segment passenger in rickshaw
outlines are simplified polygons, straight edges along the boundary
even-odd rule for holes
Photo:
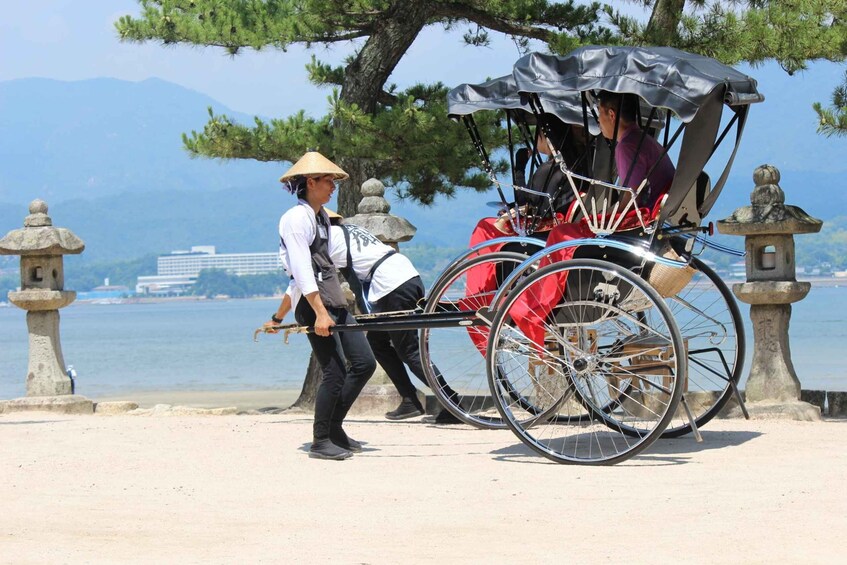
[[[531,214],[538,224],[532,235],[544,239],[554,224],[560,222],[563,218],[562,214],[573,199],[573,193],[567,186],[565,176],[552,159],[553,147],[557,148],[563,155],[569,166],[576,168],[585,151],[584,136],[580,127],[566,124],[548,114],[549,138],[538,128],[536,142],[536,153],[549,157],[531,175],[529,184],[526,183],[526,167],[530,160],[531,148],[524,147],[517,150],[515,156],[515,167],[513,171],[513,182],[516,187],[526,187],[534,191],[548,194],[553,200],[552,211],[547,198],[517,190],[515,196],[515,206],[520,208],[522,215]],[[471,235],[469,246],[471,247],[492,239],[515,234],[510,221],[509,211],[504,211],[496,217],[483,218],[478,222]],[[486,248],[487,252],[497,251],[498,247]],[[512,211],[512,218],[516,214]]]
[[[649,223],[658,213],[662,198],[670,188],[675,172],[673,164],[661,145],[639,126],[637,111],[639,100],[636,95],[601,91],[596,95],[599,126],[603,137],[610,141],[613,147],[619,186],[637,189],[647,177],[648,182],[637,196],[636,205],[644,222]],[[561,274],[545,278],[522,297],[515,306],[513,318],[526,336],[540,346],[544,343],[544,330],[541,321],[549,314],[564,292],[567,274]],[[584,218],[578,221],[559,224],[550,232],[547,241],[548,247],[564,241],[596,237]],[[554,252],[542,261],[539,268],[548,264],[572,259],[577,248],[571,247]],[[624,217],[617,230],[624,231],[641,226],[634,206]],[[623,209],[632,196],[627,192],[621,192],[619,209]]]
[[[574,200],[574,195],[561,169],[552,158],[555,148],[561,152],[568,166],[584,174],[584,166],[587,161],[584,131],[582,127],[565,124],[557,118],[547,114],[548,134],[544,134],[541,128],[537,128],[536,147],[538,154],[547,156],[547,160],[543,162],[532,172],[529,184],[526,184],[526,166],[530,160],[530,149],[525,147],[516,152],[513,182],[516,187],[528,186],[531,190],[549,195],[552,201],[544,197],[515,189],[515,204],[526,225],[534,229],[529,235],[545,240],[553,227],[563,223],[566,211]],[[495,263],[482,263],[467,272],[466,297],[462,305],[463,309],[476,309],[489,303],[506,273],[499,272]],[[515,234],[511,222],[517,213],[507,210],[495,218],[484,218],[478,222],[471,235],[469,246],[473,247],[486,241]],[[481,353],[485,352],[487,340],[486,328],[475,328],[469,335]],[[481,249],[480,254],[490,253],[503,249],[502,245]]]

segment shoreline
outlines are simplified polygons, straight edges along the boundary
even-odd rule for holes
[[[130,304],[152,304],[170,302],[217,302],[239,300],[281,300],[283,295],[270,295],[268,296],[257,296],[241,298],[236,298],[225,296],[209,298],[201,296],[155,297],[133,296],[122,298],[77,299],[71,304],[107,304],[111,305]],[[817,287],[834,288],[847,287],[847,277],[816,277],[812,278],[796,277],[797,282],[809,282],[813,288]],[[723,281],[731,288],[733,284],[746,282],[745,278],[734,278],[724,277]]]
[[[227,391],[203,390],[185,390],[139,391],[122,394],[90,398],[94,402],[109,402],[128,401],[137,403],[140,408],[151,408],[158,404],[163,404],[212,409],[213,408],[234,407],[240,410],[255,410],[267,408],[288,408],[295,402],[300,393],[299,389],[274,389]]]

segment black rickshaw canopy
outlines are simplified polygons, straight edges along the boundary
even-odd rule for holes
[[[537,97],[543,109],[540,93],[569,91],[587,93],[603,90],[623,94],[635,94],[655,109],[664,109],[676,115],[682,121],[678,134],[684,130],[674,179],[661,213],[660,222],[671,219],[697,223],[709,213],[726,181],[736,154],[750,104],[764,101],[754,79],[713,59],[667,47],[585,46],[563,56],[535,53],[527,54],[514,64],[513,74],[518,90],[527,98]],[[733,125],[736,131],[734,148],[720,177],[711,184],[702,170]],[[724,103],[735,115],[723,132],[719,132]],[[690,199],[696,191],[696,199]]]
[[[529,104],[523,99],[518,91],[513,75],[509,74],[478,84],[464,83],[449,91],[447,96],[448,116],[454,118],[461,118],[482,110],[502,111],[519,110],[526,112],[528,124],[535,122]],[[555,116],[565,124],[583,125],[583,109],[580,93],[573,91],[558,91],[552,90],[539,93],[545,111]],[[594,124],[590,124],[591,135],[599,135],[599,128]]]
[[[653,107],[671,109],[683,122],[690,122],[701,107],[709,102],[717,92],[728,105],[735,106],[760,102],[765,99],[757,90],[757,84],[754,79],[711,58],[668,47],[644,47],[588,46],[577,49],[564,57],[533,52],[517,60],[512,71],[518,91],[532,93],[563,91],[582,92],[600,90],[638,95]]]

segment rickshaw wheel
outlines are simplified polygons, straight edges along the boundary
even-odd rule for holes
[[[743,321],[737,304],[730,290],[716,273],[699,259],[693,257],[691,266],[697,271],[689,284],[675,296],[666,299],[688,349],[688,382],[683,384],[683,393],[699,428],[707,423],[720,412],[733,395],[731,382],[738,383],[743,367],[745,352],[745,339]],[[682,436],[692,431],[690,423],[684,411],[680,409],[662,435],[669,438]]]
[[[456,327],[446,328],[425,328],[420,331],[420,348],[423,368],[429,385],[441,405],[464,423],[483,429],[504,429],[505,425],[501,420],[493,405],[487,383],[484,355],[488,331],[488,326]],[[475,268],[495,268],[498,282],[514,268],[525,260],[526,256],[520,253],[500,251],[470,258],[455,266],[440,279],[441,283],[433,287],[427,297],[424,312],[455,312],[461,310],[475,310],[487,306],[497,289],[467,297],[466,291],[469,273]]]
[[[487,352],[487,369],[490,392],[507,426],[530,448],[557,463],[613,464],[638,454],[659,438],[678,408],[686,372],[686,360],[682,337],[666,303],[650,285],[628,270],[603,260],[577,259],[546,266],[522,281],[504,300],[492,323]],[[535,417],[514,399],[516,393],[544,411]],[[527,334],[536,333],[542,328],[544,345],[533,342]],[[562,292],[563,275],[567,277],[566,292]],[[548,291],[558,287],[560,296]],[[589,418],[578,417],[588,411]]]

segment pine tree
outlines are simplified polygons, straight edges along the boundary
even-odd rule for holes
[[[268,122],[258,119],[250,126],[235,123],[225,115],[212,114],[203,131],[183,135],[184,145],[193,155],[218,158],[247,158],[265,161],[294,161],[309,148],[316,148],[337,161],[352,175],[344,190],[339,191],[339,210],[343,215],[353,214],[361,197],[360,184],[373,176],[399,189],[402,194],[427,205],[439,194],[452,194],[457,186],[487,191],[491,183],[477,167],[478,161],[463,129],[448,121],[445,105],[446,88],[443,84],[415,85],[402,91],[385,83],[418,34],[428,26],[469,26],[464,38],[469,45],[487,45],[490,31],[508,34],[524,46],[530,39],[541,40],[557,52],[566,52],[583,43],[607,43],[614,39],[609,31],[598,25],[599,4],[577,5],[571,0],[556,4],[545,0],[459,0],[453,1],[371,0],[140,0],[142,12],[139,17],[124,16],[115,24],[122,41],[155,41],[220,47],[233,56],[244,49],[284,49],[293,44],[311,45],[363,41],[342,66],[334,67],[313,59],[307,70],[312,83],[333,87],[328,115],[314,120],[302,112]],[[497,121],[482,122],[482,136],[492,147],[504,143]],[[498,172],[504,170],[506,163],[497,163]]]
[[[220,47],[233,56],[244,49],[285,49],[291,45],[330,44],[361,40],[342,66],[332,67],[313,58],[307,69],[311,82],[333,88],[327,116],[313,120],[302,112],[268,122],[256,118],[252,127],[236,123],[226,116],[212,113],[203,131],[183,135],[184,145],[192,155],[216,158],[246,158],[264,161],[294,161],[308,148],[317,148],[335,160],[352,176],[344,190],[339,191],[339,211],[344,215],[354,214],[361,196],[360,185],[372,176],[420,203],[430,204],[438,194],[451,195],[458,186],[487,191],[491,182],[478,168],[476,155],[463,130],[447,120],[445,103],[446,86],[418,84],[402,91],[386,82],[419,33],[429,26],[468,26],[463,39],[472,46],[487,45],[490,32],[509,34],[523,50],[534,40],[542,41],[553,53],[565,53],[582,44],[669,45],[710,56],[729,64],[743,61],[758,63],[774,58],[791,74],[815,59],[843,60],[847,54],[847,2],[840,0],[734,0],[709,2],[698,0],[632,0],[651,12],[646,24],[598,2],[579,6],[572,1],[512,0],[139,0],[142,10],[139,17],[124,16],[115,24],[121,40]],[[482,138],[489,149],[503,145],[505,139],[499,123],[490,118],[479,121]],[[313,358],[297,407],[311,408],[319,373]],[[505,171],[506,163],[495,163],[496,173]],[[610,27],[600,24],[603,16]],[[470,74],[469,80],[483,80]]]
[[[808,61],[820,59],[838,61],[847,58],[847,2],[839,0],[737,0],[708,2],[704,0],[636,0],[652,9],[649,22],[643,23],[608,6],[605,10],[613,27],[619,31],[623,42],[635,45],[669,45],[715,58],[729,65],[744,62],[756,64],[775,59],[789,74],[805,68]]]
[[[670,45],[716,58],[728,64],[777,60],[789,74],[804,68],[810,59],[843,60],[847,55],[847,3],[843,0],[748,0],[744,1],[668,0],[633,0],[651,11],[648,22],[622,15],[609,4],[576,5],[572,0],[560,3],[541,0],[140,0],[141,16],[123,16],[116,24],[121,40],[219,46],[232,56],[245,49],[285,49],[291,45],[333,44],[361,40],[361,47],[351,52],[345,64],[336,68],[313,59],[307,70],[311,82],[333,88],[327,116],[314,120],[302,112],[268,122],[258,119],[249,127],[213,113],[202,131],[184,135],[184,145],[192,155],[217,158],[247,158],[265,161],[294,161],[308,148],[317,148],[336,159],[351,173],[351,182],[338,194],[341,214],[355,213],[361,182],[373,176],[398,189],[400,194],[429,205],[437,194],[452,194],[458,186],[486,191],[491,184],[476,166],[476,156],[463,131],[447,121],[444,84],[416,85],[401,91],[386,82],[421,30],[430,26],[468,26],[464,39],[470,45],[487,45],[491,31],[507,34],[526,49],[529,40],[539,40],[560,54],[584,43],[620,43],[636,45]],[[492,148],[504,142],[497,122],[482,122],[482,137]],[[599,24],[601,14],[610,24],[611,31]],[[506,166],[497,162],[498,173]]]
[[[804,69],[811,60],[844,61],[847,57],[847,0],[755,0],[724,2],[708,2],[701,0],[687,0],[635,0],[653,9],[648,24],[642,24],[635,18],[624,16],[610,7],[605,8],[613,27],[618,30],[624,43],[640,45],[670,45],[709,56],[728,64],[746,62],[755,64],[775,59],[789,75]],[[825,108],[818,102],[813,107],[819,118],[818,132],[827,135],[847,135],[847,74],[844,84],[836,87],[832,96],[832,108]]]

